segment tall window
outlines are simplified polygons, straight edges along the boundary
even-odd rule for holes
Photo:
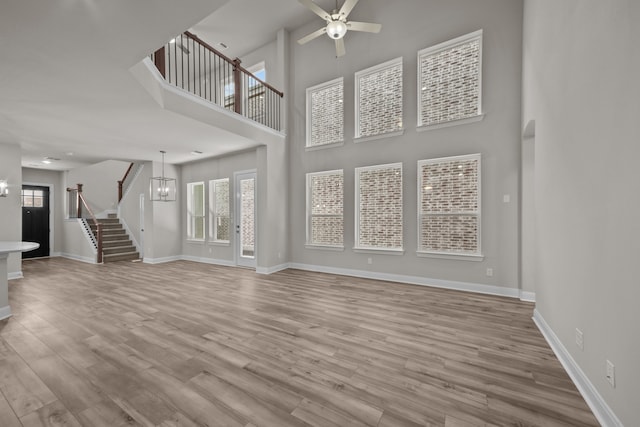
[[[306,144],[307,147],[314,147],[343,142],[344,140],[343,122],[344,118],[343,99],[343,78],[339,78],[307,89],[306,94],[307,121],[306,126],[307,131]]]
[[[480,237],[480,154],[468,155],[418,161],[418,184],[419,192],[418,209],[419,233],[418,240],[419,244],[418,253],[454,254],[472,256],[481,256]]]
[[[229,178],[224,178],[210,181],[209,186],[210,190],[209,207],[210,211],[209,216],[209,239],[215,242],[226,243],[230,242],[230,229],[231,225],[230,216],[230,205],[229,182]]]
[[[356,249],[379,249],[400,251],[403,247],[403,220],[402,197],[402,163],[356,168],[355,173],[356,203],[356,239],[355,243]]]
[[[473,33],[418,51],[418,126],[430,126],[448,122],[481,116],[482,29]]]
[[[308,173],[306,178],[307,186],[307,244],[322,246],[343,247],[343,236],[344,232],[343,223],[343,169],[323,172]]]
[[[403,72],[401,57],[356,73],[355,80],[356,92],[355,96],[356,110],[356,138],[372,137],[401,131],[403,127],[402,90],[402,78]]]
[[[204,182],[187,183],[187,238],[190,240],[204,240],[205,236],[205,197]]]

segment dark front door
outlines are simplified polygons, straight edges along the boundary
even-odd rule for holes
[[[38,249],[31,251],[22,253],[22,258],[26,258],[45,257],[50,255],[50,250],[49,209],[49,187],[31,186],[26,185],[22,187],[22,241],[35,242],[41,244]]]

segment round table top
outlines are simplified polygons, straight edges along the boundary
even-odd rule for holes
[[[10,241],[0,241],[0,253],[2,255],[14,252],[27,252],[39,248],[39,243],[30,242]]]

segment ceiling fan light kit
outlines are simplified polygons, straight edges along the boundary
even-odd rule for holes
[[[335,41],[336,49],[336,56],[341,57],[346,53],[343,38],[349,30],[354,31],[377,33],[381,31],[381,24],[350,21],[346,21],[348,16],[359,0],[346,0],[338,11],[336,0],[336,8],[330,15],[311,0],[297,0],[302,4],[318,15],[326,22],[326,26],[319,29],[298,40],[298,43],[302,45],[326,33],[329,37]]]

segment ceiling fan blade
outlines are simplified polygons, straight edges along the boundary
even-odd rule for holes
[[[346,51],[345,49],[344,38],[340,38],[335,40],[336,50],[336,57],[341,57],[345,55]]]
[[[379,33],[382,27],[382,24],[351,21],[347,22],[347,26],[348,30],[354,31],[358,31],[374,33]]]
[[[317,5],[311,0],[298,0],[299,2],[308,8],[319,16],[326,21],[331,19],[331,18],[330,14],[325,11]]]
[[[298,43],[302,45],[326,33],[326,28],[324,27],[317,30],[298,40]]]
[[[345,18],[346,18],[358,2],[360,0],[345,0],[345,1],[338,13]]]

